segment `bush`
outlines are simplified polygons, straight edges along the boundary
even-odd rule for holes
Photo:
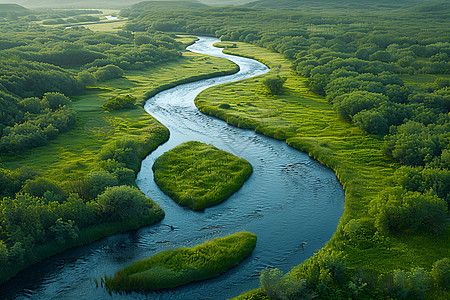
[[[413,268],[410,272],[406,272],[401,270],[395,270],[393,275],[393,279],[395,296],[401,299],[405,299],[407,298],[414,299],[418,299],[423,298],[424,294],[428,290],[430,278],[428,274],[421,268]]]
[[[262,270],[260,278],[260,282],[267,295],[271,299],[312,299],[313,295],[309,293],[305,279],[295,279],[289,274],[283,276],[283,272],[277,269],[272,269],[270,270]]]
[[[46,104],[47,107],[54,111],[64,106],[68,106],[70,103],[70,99],[63,95],[64,94],[56,93],[45,93],[42,102]]]
[[[353,116],[360,112],[364,110],[370,110],[379,107],[381,103],[388,100],[388,98],[381,94],[374,93],[363,91],[356,91],[336,97],[333,101],[333,108],[342,118],[350,120]]]
[[[104,104],[101,106],[105,109],[109,111],[117,110],[134,108],[136,103],[136,98],[132,96],[128,95],[120,95],[110,99]]]
[[[272,95],[275,95],[282,94],[282,92],[283,86],[286,81],[286,78],[283,78],[278,75],[272,75],[264,78],[262,82],[269,90]]]
[[[385,190],[375,199],[371,203],[370,212],[375,215],[377,228],[382,231],[394,233],[422,231],[428,232],[436,235],[441,233],[445,227],[446,213],[447,209],[445,201],[433,195],[406,191],[402,188],[394,187]]]
[[[93,74],[97,81],[101,82],[112,79],[117,78],[123,77],[124,73],[122,69],[114,65],[110,64],[100,68],[96,71]]]
[[[329,252],[320,252],[309,259],[291,271],[292,276],[294,276],[299,279],[303,279],[306,281],[307,287],[316,292],[320,295],[325,294],[330,290],[343,284],[346,279],[347,268],[342,258],[340,258],[337,254]]]
[[[113,175],[110,173],[106,171],[93,171],[88,177],[88,182],[90,190],[90,199],[96,198],[99,194],[103,193],[106,188],[118,185],[119,183],[118,179]]]
[[[444,288],[442,289],[450,290],[450,260],[449,258],[445,258],[443,259],[435,262],[431,271],[431,275],[439,287]]]
[[[153,206],[153,202],[149,199],[145,198],[144,194],[136,188],[122,185],[124,186],[120,186],[108,187],[103,193],[98,196],[97,201],[99,205],[102,216],[109,221],[122,221],[130,217],[138,217],[142,215],[148,215]]]
[[[369,133],[379,135],[385,135],[388,131],[388,124],[386,119],[378,112],[371,110],[363,110],[353,116],[353,121],[355,125],[359,127],[363,130]]]
[[[89,72],[85,70],[84,70],[79,73],[78,74],[76,78],[80,84],[84,87],[89,86],[93,86],[96,82],[96,77]]]
[[[41,177],[40,178],[29,180],[28,179],[22,189],[22,192],[26,193],[32,196],[38,197],[42,197],[48,191],[52,192],[54,194],[59,195],[63,195],[64,193],[60,186],[56,183]]]
[[[138,155],[138,144],[132,139],[126,138],[115,140],[109,143],[103,148],[99,154],[99,159],[103,161],[111,160],[120,163],[126,167],[131,169],[136,172],[139,170],[140,162]]]

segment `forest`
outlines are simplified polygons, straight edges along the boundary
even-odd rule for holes
[[[325,249],[285,275],[277,269],[261,272],[262,289],[243,295],[241,299],[286,299],[303,297],[336,298],[344,297],[413,299],[420,298],[447,298],[450,279],[449,247],[450,159],[450,33],[449,26],[450,4],[446,1],[406,1],[394,3],[387,1],[299,1],[291,0],[275,1],[261,0],[237,6],[208,6],[209,2],[146,1],[123,8],[118,16],[128,20],[124,27],[114,33],[93,31],[73,24],[98,21],[98,7],[82,6],[83,10],[35,10],[16,5],[0,4],[0,211],[0,282],[4,282],[26,267],[61,250],[93,241],[89,231],[103,230],[103,236],[126,230],[120,223],[126,221],[133,229],[161,220],[165,213],[136,188],[135,179],[142,157],[167,138],[168,133],[156,125],[154,131],[142,131],[142,139],[122,137],[109,141],[96,156],[96,168],[67,181],[42,176],[40,170],[25,166],[8,169],[1,162],[14,160],[17,154],[46,146],[85,122],[73,107],[73,99],[104,84],[122,78],[128,73],[152,69],[170,62],[182,61],[183,44],[176,39],[175,33],[214,36],[229,44],[246,43],[282,55],[290,64],[289,76],[300,78],[311,94],[326,100],[338,119],[363,132],[363,138],[372,138],[379,143],[382,156],[377,164],[390,167],[392,174],[376,192],[358,191],[364,202],[357,212],[347,210],[335,236]],[[382,247],[389,239],[420,239],[430,244],[447,239],[445,252],[427,255],[427,265],[408,265],[401,268],[386,267],[384,272],[360,269],[357,263],[345,259],[345,251],[356,253],[370,247]],[[142,100],[130,95],[116,95],[103,104],[103,109],[110,112],[136,108]],[[263,82],[273,100],[290,93],[285,83],[288,76],[280,74]],[[393,265],[388,257],[382,263]],[[346,245],[340,254],[339,243]],[[292,137],[285,133],[282,140]]]
[[[126,30],[115,34],[96,32],[80,27],[44,27],[29,20],[46,19],[51,15],[70,16],[76,17],[93,11],[67,11],[39,12],[20,10],[24,16],[15,15],[13,20],[9,14],[1,19],[0,61],[0,153],[3,158],[12,157],[20,152],[26,152],[35,147],[43,147],[63,133],[74,129],[78,122],[84,122],[72,107],[71,97],[79,94],[100,82],[122,77],[125,70],[150,68],[163,62],[180,59],[179,48],[181,44],[163,33],[134,35]],[[129,228],[137,227],[160,220],[165,214],[158,206],[136,189],[134,179],[140,163],[140,155],[151,147],[152,141],[142,142],[124,138],[110,143],[99,155],[97,169],[64,183],[57,179],[42,176],[40,170],[25,166],[14,170],[0,169],[1,227],[0,255],[2,263],[1,281],[8,279],[21,269],[58,251],[91,241],[94,234],[88,231],[116,232],[121,229],[120,221],[129,221]],[[115,97],[113,101],[105,103],[105,109],[120,109],[125,103],[117,104],[118,100],[124,98],[134,105],[132,97]]]

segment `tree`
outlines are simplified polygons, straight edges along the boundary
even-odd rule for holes
[[[93,74],[97,80],[98,81],[100,82],[105,81],[111,79],[118,78],[122,77],[124,73],[122,69],[114,65],[110,64],[100,68]]]
[[[89,72],[85,70],[84,70],[78,74],[76,78],[80,83],[83,87],[92,86],[96,83],[96,79],[94,75],[93,75]]]
[[[286,78],[283,78],[278,75],[272,75],[264,78],[262,82],[269,90],[272,95],[277,95],[282,94],[282,92],[283,86],[286,81]]]
[[[446,78],[442,78],[440,77],[435,80],[435,83],[438,89],[443,89],[441,88],[449,87],[450,85],[450,79]]]
[[[101,107],[109,111],[117,110],[135,108],[136,98],[130,95],[120,95],[110,99],[104,104]]]
[[[33,196],[40,197],[44,196],[45,192],[49,191],[57,195],[63,195],[64,193],[62,189],[54,182],[41,177],[39,177],[39,178],[31,180],[27,180],[26,183],[22,189],[23,192],[29,194]]]
[[[46,104],[52,110],[56,110],[62,107],[67,106],[70,104],[70,99],[63,95],[64,94],[56,93],[45,93],[42,102]]]
[[[442,289],[450,290],[450,259],[448,258],[444,258],[440,260],[439,260],[434,263],[431,271],[431,275],[439,287],[444,288]]]
[[[116,186],[112,187],[108,187],[103,194],[99,195],[97,201],[100,207],[101,212],[104,218],[111,221],[122,221],[130,217],[138,217],[148,212],[148,209],[152,207],[152,203],[146,199],[143,193],[136,188],[128,186]]]
[[[374,93],[363,91],[355,91],[353,92],[336,97],[333,101],[333,108],[342,118],[350,120],[353,116],[360,112],[364,110],[370,110],[378,107],[384,102],[388,100],[388,98],[382,94]]]
[[[388,123],[386,119],[378,112],[373,110],[363,110],[353,116],[353,121],[355,125],[356,125],[365,131],[372,134],[381,135],[385,135],[388,131]]]
[[[375,216],[377,228],[381,231],[389,232],[393,233],[412,232],[422,231],[437,235],[441,233],[445,227],[446,214],[447,208],[445,201],[435,196],[429,194],[424,194],[417,192],[410,192],[398,187],[388,188],[380,193],[379,196],[372,201],[370,207],[370,212]]]

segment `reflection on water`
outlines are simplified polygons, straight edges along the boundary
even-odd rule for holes
[[[326,243],[335,231],[344,206],[344,192],[334,173],[305,154],[288,146],[283,142],[271,139],[250,131],[230,126],[222,121],[199,113],[193,102],[196,95],[208,87],[267,73],[267,67],[253,60],[226,55],[212,45],[218,39],[202,38],[188,49],[192,51],[227,58],[240,65],[240,73],[183,85],[163,92],[148,100],[144,108],[165,125],[172,132],[169,141],[162,145],[144,160],[137,181],[139,188],[165,210],[166,216],[162,222],[139,230],[110,237],[86,246],[67,251],[26,270],[0,288],[0,295],[9,299],[211,299],[224,299],[233,297],[259,286],[259,272],[266,267],[277,267],[285,272],[309,257]],[[211,239],[234,233],[239,231],[248,231],[256,234],[258,238],[257,246],[252,254],[239,265],[217,278],[158,292],[144,292],[110,296],[102,288],[96,288],[93,280],[106,274],[110,275],[127,265],[161,251],[179,247],[190,247]],[[223,202],[202,212],[194,212],[181,207],[160,191],[153,180],[152,163],[163,153],[181,143],[189,140],[195,140],[210,144],[243,158],[253,165],[254,172],[240,190]],[[303,249],[301,245],[305,240],[307,244]]]

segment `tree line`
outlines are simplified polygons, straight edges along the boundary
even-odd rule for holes
[[[0,18],[0,156],[10,156],[46,144],[60,134],[73,128],[78,118],[76,111],[72,110],[70,97],[107,80],[123,77],[127,70],[142,69],[180,58],[179,43],[170,35],[160,33],[140,33],[136,35],[128,31],[120,31],[116,34],[95,32],[81,27],[65,28],[39,26],[30,19],[45,18],[51,12],[45,11],[40,15],[17,16],[13,21],[10,17]],[[103,147],[97,158],[98,167],[87,175],[74,177],[70,182],[58,182],[53,178],[43,177],[38,170],[27,167],[11,170],[0,168],[0,283],[8,279],[22,269],[47,257],[71,247],[90,242],[103,236],[153,223],[163,218],[164,212],[135,187],[135,175],[139,169],[142,152],[147,150],[151,140],[143,141],[116,139]],[[119,109],[134,104],[136,99],[116,97],[105,108]],[[72,15],[59,11],[54,14]]]

